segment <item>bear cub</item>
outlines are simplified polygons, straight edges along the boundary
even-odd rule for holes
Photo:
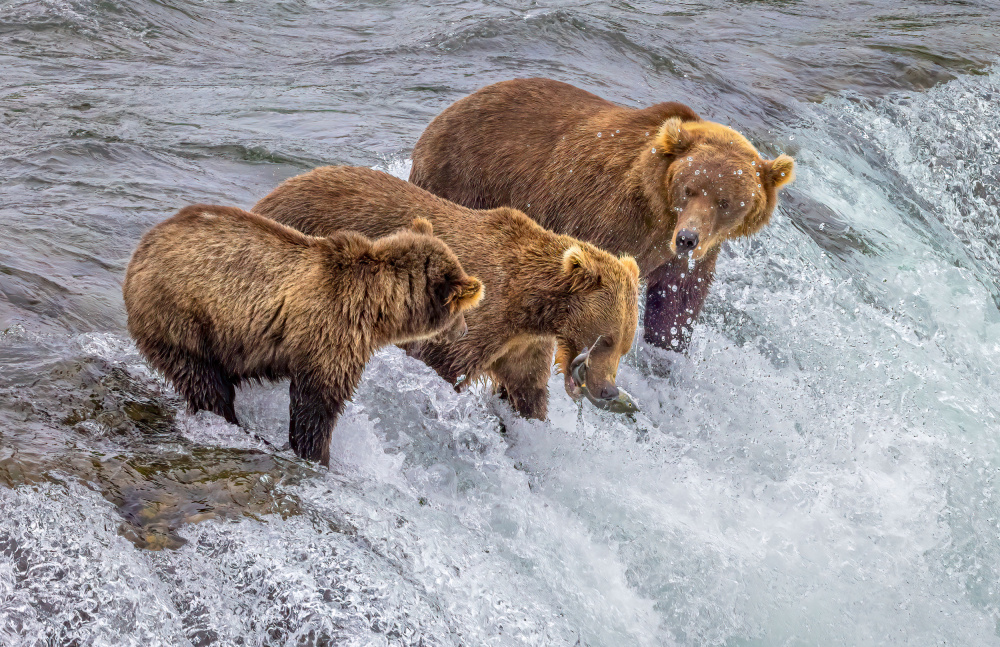
[[[130,334],[151,365],[165,375],[186,400],[190,411],[209,410],[238,425],[234,409],[235,388],[245,382],[291,378],[289,442],[296,455],[328,465],[332,430],[361,377],[364,366],[375,351],[383,346],[427,339],[443,334],[455,338],[465,332],[464,313],[478,304],[483,292],[480,281],[466,274],[454,253],[433,234],[429,221],[413,219],[409,227],[373,241],[355,232],[333,232],[325,238],[313,237],[238,208],[194,204],[152,228],[142,239],[128,266],[123,290]]]

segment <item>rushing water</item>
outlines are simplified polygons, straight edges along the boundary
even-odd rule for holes
[[[580,3],[451,2],[431,7],[405,2],[146,0],[0,0],[0,645],[729,645],[1000,645],[1000,145],[1000,10],[994,2],[790,2]],[[125,332],[120,286],[129,255],[145,229],[190,202],[250,205],[282,179],[324,162],[380,166],[406,177],[409,152],[426,123],[449,103],[485,84],[514,76],[553,76],[633,106],[674,99],[747,133],[767,154],[794,154],[799,174],[768,230],[724,250],[717,283],[686,357],[636,345],[619,379],[645,409],[635,422],[571,404],[555,375],[548,423],[518,420],[483,387],[458,396],[429,369],[392,348],[377,354],[336,432],[330,471],[275,451],[212,415],[187,416],[173,391],[145,366]],[[237,409],[260,436],[281,443],[288,423],[286,386],[242,391]]]

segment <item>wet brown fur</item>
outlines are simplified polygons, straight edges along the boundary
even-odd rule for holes
[[[123,290],[130,334],[151,364],[171,380],[192,411],[209,410],[238,425],[234,409],[235,388],[245,381],[291,378],[289,439],[297,455],[328,465],[331,432],[373,352],[384,345],[424,339],[464,325],[464,313],[478,302],[483,290],[478,280],[467,275],[453,253],[435,236],[428,221],[399,223],[411,227],[373,241],[355,232],[330,232],[327,238],[312,237],[260,216],[232,207],[193,205],[154,227],[143,237],[128,266]]]
[[[507,206],[523,210],[546,228],[585,240],[615,254],[633,254],[648,282],[645,322],[646,341],[668,348],[683,349],[712,282],[720,243],[726,239],[754,234],[767,224],[776,205],[776,190],[793,179],[794,163],[787,155],[765,161],[742,135],[725,126],[701,120],[689,107],[671,101],[642,109],[625,108],[565,83],[544,79],[518,79],[490,85],[455,103],[435,118],[415,145],[410,181],[438,195],[471,208],[486,209]],[[699,232],[700,243],[691,256],[698,261],[693,270],[676,253],[675,241],[682,228]]]
[[[588,369],[588,386],[595,390],[614,382],[620,358],[630,349],[637,323],[638,269],[631,257],[618,259],[586,243],[545,230],[521,212],[505,207],[482,212],[458,206],[391,175],[366,168],[324,167],[286,181],[256,205],[254,211],[316,236],[341,228],[355,229],[369,236],[379,236],[418,216],[432,221],[436,234],[452,248],[466,269],[483,281],[485,293],[482,305],[467,315],[468,336],[454,343],[431,339],[408,349],[450,382],[461,388],[475,380],[487,377],[522,416],[544,419],[547,414],[547,385],[554,350],[558,347],[556,361],[567,376],[567,389],[572,391],[567,368],[576,355],[599,339]]]

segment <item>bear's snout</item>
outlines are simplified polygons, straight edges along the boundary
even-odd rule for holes
[[[699,240],[699,236],[698,232],[690,229],[682,229],[677,234],[675,242],[678,254],[687,253],[691,252],[698,246]]]

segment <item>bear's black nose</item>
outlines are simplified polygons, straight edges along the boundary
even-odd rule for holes
[[[693,250],[698,244],[699,240],[699,236],[697,232],[689,229],[683,229],[678,232],[676,239],[676,245],[678,252],[687,252]]]
[[[619,395],[619,391],[617,387],[613,384],[608,384],[603,387],[599,395],[600,398],[606,400],[612,400],[616,399]]]

